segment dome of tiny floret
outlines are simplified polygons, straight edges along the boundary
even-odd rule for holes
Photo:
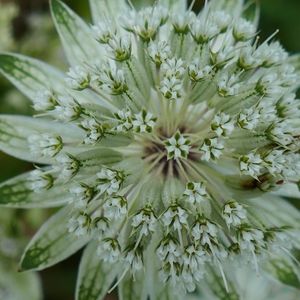
[[[229,263],[236,267],[241,263],[252,266],[258,271],[264,263],[276,258],[292,259],[289,252],[300,244],[299,215],[279,197],[300,180],[300,103],[295,94],[299,85],[299,67],[276,40],[274,36],[263,42],[257,36],[257,16],[251,17],[242,1],[208,1],[200,12],[194,12],[181,1],[162,1],[150,7],[136,9],[122,1],[113,1],[101,12],[104,2],[92,5],[95,23],[89,26],[73,20],[75,15],[59,2],[52,1],[53,14],[71,65],[63,77],[58,77],[56,86],[45,78],[42,84],[38,74],[27,83],[24,79],[21,86],[30,85],[28,95],[32,97],[38,119],[22,124],[24,135],[23,155],[17,150],[11,153],[41,165],[26,178],[28,194],[35,199],[31,205],[57,197],[50,206],[64,204],[66,213],[61,225],[67,237],[81,246],[88,242],[89,255],[108,273],[114,271],[108,286],[117,278],[116,283],[124,293],[128,282],[134,285],[138,295],[145,293],[145,299],[163,299],[152,288],[159,281],[165,290],[171,289],[177,293],[193,292],[213,275],[229,290],[231,285],[225,267]],[[23,264],[38,251],[39,243],[33,244],[26,251]],[[87,266],[89,257],[85,256],[79,276]]]

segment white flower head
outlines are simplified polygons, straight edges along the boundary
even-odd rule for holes
[[[203,44],[207,43],[218,34],[220,30],[217,25],[212,22],[210,22],[206,20],[201,20],[197,18],[191,23],[190,28],[191,34],[197,44]]]
[[[244,1],[208,1],[197,15],[193,11],[194,0],[188,8],[184,0],[156,0],[151,7],[146,5],[149,1],[141,1],[135,6],[127,0],[90,1],[93,9],[93,24],[87,25],[60,1],[52,0],[51,4],[53,16],[66,50],[67,61],[72,62],[65,82],[57,70],[23,56],[7,53],[0,54],[0,72],[32,99],[37,119],[29,116],[0,115],[0,149],[5,152],[38,165],[46,165],[0,184],[1,205],[19,207],[66,205],[53,220],[56,226],[47,226],[46,238],[49,245],[55,245],[59,232],[69,231],[70,238],[60,240],[61,245],[75,238],[74,249],[89,243],[84,259],[93,258],[98,253],[100,266],[94,258],[92,267],[97,270],[101,267],[109,279],[118,278],[113,288],[122,281],[139,295],[149,296],[133,278],[139,272],[150,276],[143,276],[143,287],[153,287],[160,279],[161,285],[156,296],[185,299],[199,286],[223,278],[225,288],[239,291],[230,271],[225,265],[229,258],[234,266],[238,261],[268,264],[275,257],[293,257],[287,253],[300,245],[298,216],[294,208],[284,203],[300,180],[300,103],[296,97],[299,84],[299,67],[296,55],[291,57],[272,36],[262,42],[257,37],[256,18],[246,18],[251,9]],[[23,256],[22,267],[41,268],[46,254],[34,248],[44,236],[37,235]],[[66,253],[50,252],[49,265],[71,252],[66,243]],[[90,296],[99,294],[96,285],[90,285]],[[119,297],[125,300],[127,288],[120,288]],[[76,291],[82,296],[86,291],[81,283]],[[81,280],[89,279],[81,272]],[[244,205],[250,199],[251,207]],[[217,290],[213,283],[208,286]]]
[[[251,108],[246,109],[240,113],[239,114],[237,119],[237,123],[241,128],[245,129],[252,130],[259,124],[261,117],[260,111],[256,108],[255,107],[251,107]]]
[[[200,242],[202,246],[207,246],[212,250],[214,244],[217,244],[218,228],[216,225],[205,218],[201,217],[193,226],[191,232],[192,235],[195,240]]]

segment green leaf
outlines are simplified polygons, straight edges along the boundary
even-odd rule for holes
[[[30,152],[27,139],[31,134],[45,133],[57,135],[61,136],[65,142],[80,144],[84,137],[83,132],[77,126],[55,122],[43,119],[38,119],[24,116],[8,115],[0,115],[0,150],[12,156],[28,161],[40,163],[49,163],[53,162],[53,158],[38,157]],[[68,146],[63,149],[69,151]]]
[[[97,241],[92,241],[85,249],[80,263],[79,272],[77,280],[76,291],[76,300],[99,300],[104,299],[110,287],[114,281],[117,276],[119,270],[117,266],[113,266],[105,263],[100,260],[96,253],[97,251]]]
[[[95,24],[108,18],[111,18],[116,20],[120,16],[121,12],[125,10],[127,6],[125,1],[123,0],[89,0],[93,21]]]
[[[266,270],[278,280],[284,284],[300,289],[300,285],[299,270],[297,274],[297,272],[294,267],[292,262],[289,261],[282,258],[277,258],[279,259],[274,259],[269,262],[266,267]]]
[[[79,65],[84,62],[91,62],[102,57],[103,54],[100,46],[93,37],[91,31],[85,22],[67,6],[60,1],[56,0],[52,0],[50,3],[52,16],[54,20],[55,25],[60,37],[67,57],[71,65]]]
[[[22,55],[6,53],[2,53],[4,54],[0,54],[0,72],[9,80],[24,94],[29,98],[32,99],[35,97],[37,92],[43,89],[50,89],[56,91],[62,91],[64,87],[63,73],[40,61]]]
[[[26,248],[21,260],[20,267],[21,271],[30,270],[42,270],[59,262],[67,258],[76,252],[88,242],[88,238],[78,238],[72,233],[68,233],[67,223],[70,216],[70,207],[65,207],[58,212],[47,221],[39,230],[32,239]]]
[[[14,208],[32,208],[51,207],[60,206],[68,202],[69,198],[69,192],[64,182],[62,182],[58,185],[48,190],[43,191],[40,193],[35,192],[30,189],[30,177],[31,171],[8,180],[0,184],[0,206],[4,206]]]

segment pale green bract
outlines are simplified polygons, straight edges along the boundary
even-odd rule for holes
[[[218,299],[244,299],[232,272],[242,264],[258,273],[268,272],[284,284],[299,288],[299,266],[292,252],[300,247],[299,212],[283,198],[300,198],[296,186],[300,179],[300,103],[295,94],[299,86],[299,55],[289,56],[273,36],[259,44],[257,38],[258,9],[241,0],[212,0],[196,15],[183,0],[172,1],[162,0],[145,8],[141,0],[136,8],[121,0],[90,0],[94,24],[88,25],[61,1],[51,0],[51,11],[71,68],[65,74],[43,63],[20,55],[4,53],[0,57],[0,71],[25,94],[31,99],[37,114],[35,118],[0,115],[0,150],[38,165],[34,171],[0,184],[0,205],[17,208],[66,206],[44,224],[29,244],[22,258],[21,268],[40,270],[61,261],[87,244],[80,266],[76,291],[76,300],[100,300],[118,285],[119,299],[187,299],[200,291],[212,293]]]

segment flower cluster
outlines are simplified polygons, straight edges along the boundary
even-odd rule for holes
[[[258,269],[258,260],[268,261],[275,253],[285,253],[299,243],[299,217],[295,212],[290,220],[280,216],[291,209],[283,203],[280,209],[268,198],[269,192],[275,193],[282,186],[300,182],[299,101],[294,94],[299,84],[299,71],[293,65],[293,61],[278,42],[272,41],[273,37],[259,44],[256,38],[256,20],[245,17],[243,4],[231,10],[225,1],[211,0],[198,15],[175,0],[168,8],[165,1],[158,1],[154,6],[136,10],[124,4],[116,9],[116,15],[110,14],[101,19],[96,17],[95,24],[84,30],[90,34],[90,42],[97,54],[94,58],[89,47],[81,44],[66,46],[73,66],[66,75],[67,87],[38,90],[32,101],[41,118],[56,128],[50,129],[43,123],[39,129],[32,126],[25,132],[27,140],[23,146],[30,151],[29,160],[50,165],[34,171],[30,176],[29,189],[33,192],[58,194],[64,184],[68,218],[68,234],[80,241],[90,240],[97,255],[99,269],[103,264],[110,269],[117,269],[118,284],[144,272],[149,284],[158,278],[151,273],[160,275],[166,289],[173,284],[179,291],[193,292],[209,274],[219,274],[228,290],[228,282],[224,266],[229,259],[249,263]],[[290,236],[296,237],[287,249],[279,241]],[[54,7],[67,8],[54,0]]]

